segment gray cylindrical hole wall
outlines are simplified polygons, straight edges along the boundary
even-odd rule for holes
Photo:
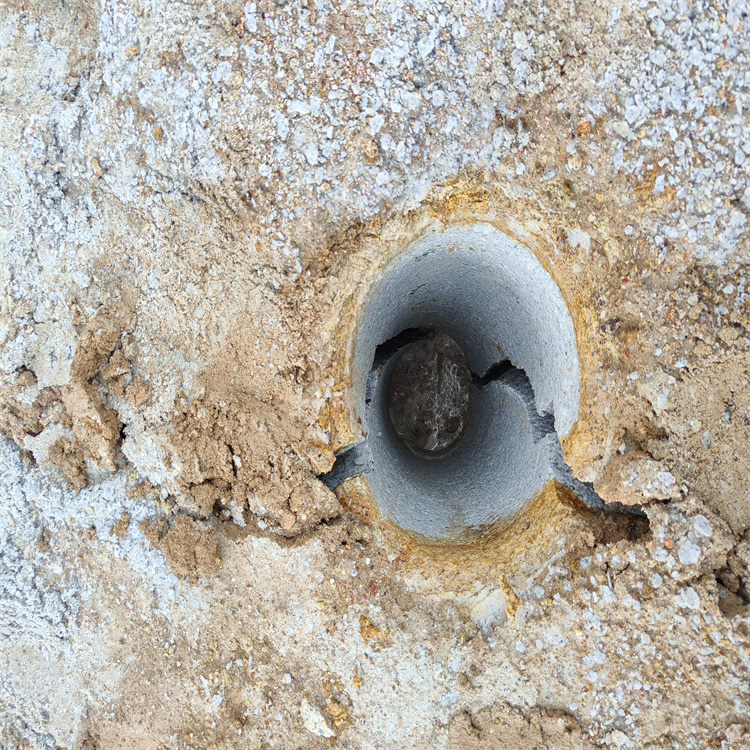
[[[352,373],[356,412],[367,435],[375,467],[368,478],[382,515],[413,531],[440,538],[459,538],[467,527],[478,527],[511,515],[533,496],[551,476],[543,440],[534,444],[521,398],[500,381],[474,392],[468,426],[462,439],[448,455],[436,459],[420,458],[403,446],[395,433],[387,412],[386,388],[393,360],[384,368],[369,407],[365,403],[365,385],[377,347],[408,328],[426,328],[446,333],[462,347],[472,372],[481,375],[502,358],[525,370],[531,383],[540,414],[553,408],[557,433],[565,437],[577,419],[580,388],[580,373],[572,319],[558,287],[534,255],[527,249],[492,226],[480,224],[435,233],[412,244],[382,272],[371,293],[358,332]]]

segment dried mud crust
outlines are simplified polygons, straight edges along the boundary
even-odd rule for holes
[[[175,417],[172,443],[181,466],[180,485],[185,491],[178,504],[200,519],[215,514],[224,520],[235,518],[244,526],[243,515],[248,509],[272,522],[284,534],[295,535],[339,514],[339,506],[333,494],[316,479],[315,468],[299,439],[304,435],[305,415],[294,412],[296,405],[289,399],[285,405],[283,397],[266,404],[252,394],[230,388],[226,393],[214,380],[210,386],[211,392]],[[312,445],[313,461],[320,461],[319,450]]]
[[[173,572],[180,577],[190,577],[195,581],[197,575],[210,576],[218,572],[222,564],[222,556],[217,541],[217,527],[207,527],[184,515],[177,515],[170,526],[165,519],[161,518],[152,523],[142,521],[141,529],[150,543],[162,550]]]
[[[563,712],[546,709],[535,709],[527,716],[520,710],[501,704],[472,714],[466,713],[458,715],[451,723],[448,730],[448,750],[550,750],[592,750],[597,746],[590,742],[576,720]]]
[[[62,470],[73,488],[80,489],[87,484],[84,460],[88,460],[111,473],[118,471],[116,447],[121,438],[122,423],[116,410],[108,408],[105,404],[107,387],[114,382],[109,361],[122,339],[135,325],[135,299],[133,295],[125,299],[115,299],[103,306],[87,321],[78,326],[78,338],[69,371],[69,383],[41,388],[36,375],[31,370],[23,370],[14,381],[6,382],[0,415],[0,429],[21,446],[30,446],[35,458],[41,463]],[[35,441],[27,442],[27,438],[39,438],[48,429],[57,425],[66,432],[48,446],[41,439],[37,458]],[[116,371],[118,378],[130,370],[119,350],[115,355],[125,368]]]

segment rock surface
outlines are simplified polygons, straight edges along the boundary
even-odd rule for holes
[[[0,273],[0,747],[17,748],[431,748],[747,747],[750,742],[750,471],[750,231],[750,19],[745,2],[506,2],[499,0],[387,2],[45,2],[7,3],[0,24]],[[503,538],[461,550],[430,547],[383,522],[354,483],[334,495],[316,479],[358,434],[348,400],[348,364],[358,317],[379,271],[415,238],[460,222],[489,222],[531,249],[560,286],[574,320],[583,376],[579,420],[563,446],[566,461],[608,501],[643,505],[649,522],[625,522],[587,512],[554,486]]]

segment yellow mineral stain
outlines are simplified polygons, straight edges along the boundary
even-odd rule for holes
[[[376,529],[390,558],[396,560],[405,572],[415,572],[440,580],[446,588],[459,589],[474,585],[479,581],[499,583],[504,589],[510,589],[506,576],[529,573],[535,570],[560,548],[568,533],[586,524],[589,516],[595,513],[586,507],[576,495],[555,480],[547,481],[540,491],[511,516],[478,528],[464,529],[457,540],[443,540],[418,534],[382,517],[365,475],[358,475],[345,480],[334,492],[345,509]],[[509,602],[517,607],[519,603],[511,595]]]

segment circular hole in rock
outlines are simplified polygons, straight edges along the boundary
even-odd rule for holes
[[[490,225],[477,224],[437,232],[412,244],[382,272],[371,292],[359,327],[352,372],[356,416],[361,420],[373,464],[367,478],[381,514],[406,529],[442,540],[464,541],[476,531],[515,514],[555,475],[554,456],[561,458],[559,440],[567,435],[577,419],[580,388],[580,372],[572,319],[557,284],[530,250]],[[439,384],[441,368],[455,372],[458,382],[446,388]],[[502,362],[513,370],[500,378],[487,377]],[[464,371],[459,365],[459,349],[467,365]]]

